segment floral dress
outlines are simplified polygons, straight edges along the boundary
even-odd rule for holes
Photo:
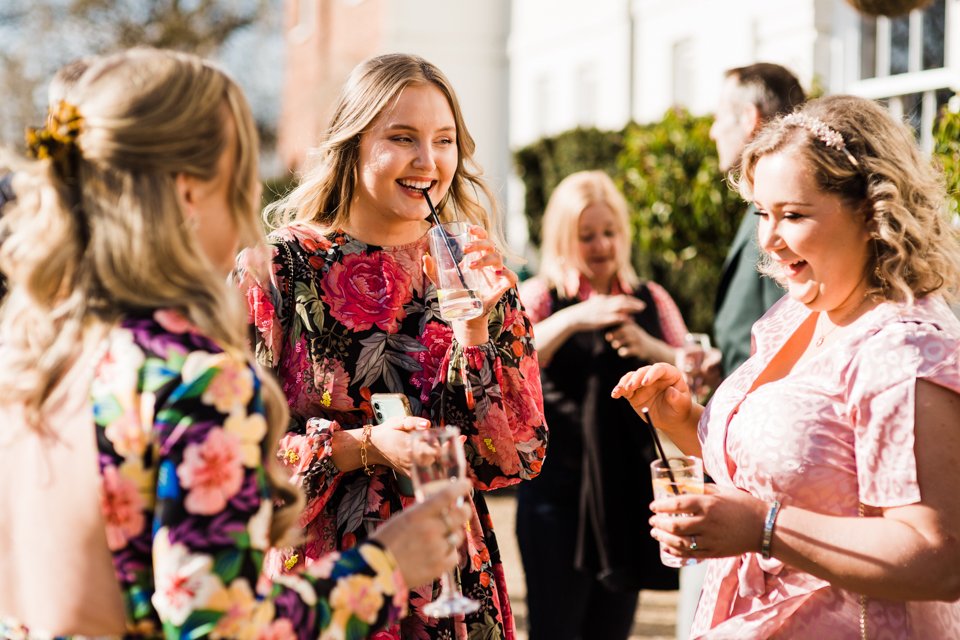
[[[914,451],[915,384],[922,379],[960,394],[960,323],[941,298],[931,295],[909,306],[885,301],[856,320],[841,338],[779,379],[750,389],[772,359],[812,312],[787,296],[753,326],[756,353],[719,387],[699,424],[704,466],[719,486],[740,488],[763,500],[843,517],[874,516],[882,509],[918,503],[921,498]],[[917,638],[960,638],[960,603],[868,599],[756,552],[740,556],[710,560],[691,636],[698,639],[759,638],[820,638],[860,640],[862,623],[866,637],[902,640]]]
[[[414,500],[401,494],[393,470],[377,465],[371,477],[359,469],[342,473],[332,461],[332,436],[338,429],[356,429],[372,422],[371,393],[404,393],[414,414],[429,418],[436,424],[453,424],[464,434],[469,476],[478,490],[498,489],[538,475],[545,452],[547,433],[544,422],[538,365],[533,345],[531,326],[514,288],[505,293],[489,316],[490,342],[465,348],[454,339],[450,326],[439,316],[436,289],[422,271],[422,258],[427,249],[426,237],[407,245],[388,247],[369,246],[341,232],[324,235],[311,225],[294,224],[272,233],[269,266],[257,264],[257,252],[247,251],[239,257],[237,278],[248,302],[259,360],[276,371],[289,401],[293,420],[288,437],[281,442],[280,459],[296,473],[309,498],[302,520],[308,539],[303,547],[288,550],[271,566],[288,568],[311,563],[331,551],[353,548],[382,522]],[[480,602],[480,610],[463,618],[438,620],[424,616],[420,608],[439,594],[438,582],[410,592],[412,615],[378,638],[513,638],[514,629],[500,556],[488,510],[481,494],[475,491],[458,573],[464,594]]]
[[[340,554],[330,554],[301,575],[290,574],[273,583],[262,578],[261,567],[267,547],[272,505],[263,465],[267,429],[257,377],[249,363],[226,353],[173,311],[158,311],[129,317],[110,333],[90,386],[102,482],[102,507],[107,539],[126,609],[128,638],[267,638],[272,639],[361,638],[399,619],[405,613],[408,592],[391,555],[376,543],[366,544]],[[40,630],[29,630],[0,616],[0,638],[50,638]]]

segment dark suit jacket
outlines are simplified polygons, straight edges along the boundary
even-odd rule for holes
[[[724,263],[721,281],[718,289],[715,308],[714,335],[716,345],[722,352],[722,363],[724,376],[728,375],[748,358],[751,352],[751,330],[754,323],[784,294],[784,290],[771,279],[760,275],[756,268],[759,258],[759,249],[757,243],[757,218],[752,204],[745,213]]]

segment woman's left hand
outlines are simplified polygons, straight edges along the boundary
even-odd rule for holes
[[[668,553],[683,558],[715,558],[736,556],[749,552],[759,552],[768,504],[744,491],[718,488],[714,485],[707,484],[703,495],[691,494],[658,499],[652,502],[650,507],[654,514],[649,521],[652,528],[651,535],[667,547]]]
[[[488,316],[504,294],[516,285],[519,279],[515,273],[504,265],[502,255],[483,227],[471,224],[470,233],[474,240],[465,246],[465,252],[477,254],[469,264],[469,269],[479,272],[479,285],[475,291],[483,304],[483,313],[475,318],[463,321],[453,321],[452,326],[460,344],[471,345],[480,345],[490,340],[487,328]],[[427,253],[423,258],[424,271],[434,284],[438,282],[436,261]]]

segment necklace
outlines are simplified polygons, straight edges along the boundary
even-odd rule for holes
[[[868,296],[864,296],[864,297],[859,304],[835,323],[826,331],[821,333],[815,342],[815,347],[818,348],[822,346],[827,338],[847,320],[854,317],[855,315],[869,298]],[[821,318],[826,317],[826,312],[821,312]],[[819,319],[818,320],[818,329],[820,324]]]

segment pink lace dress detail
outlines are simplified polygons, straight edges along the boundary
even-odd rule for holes
[[[755,354],[720,386],[699,424],[705,467],[719,485],[745,490],[759,498],[839,516],[858,517],[862,503],[865,512],[917,503],[920,499],[914,452],[914,411],[916,380],[923,379],[960,393],[960,324],[942,300],[932,295],[911,307],[885,302],[861,317],[843,337],[781,379],[748,391],[773,357],[811,312],[790,298],[778,302],[754,327]],[[710,562],[692,632],[692,638],[860,638],[860,596],[775,560],[751,553]],[[869,639],[960,638],[960,603],[867,600],[865,617]]]

